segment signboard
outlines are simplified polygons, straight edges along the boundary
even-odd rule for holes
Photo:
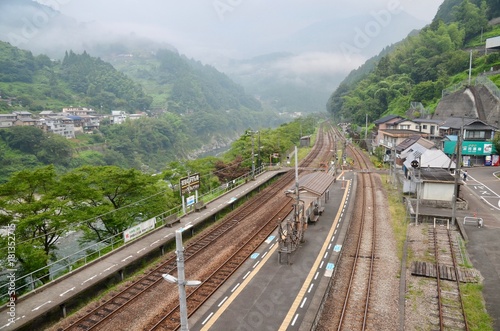
[[[462,148],[461,155],[475,155],[482,156],[489,155],[497,153],[497,152],[491,142],[481,141],[464,141],[462,144]],[[458,142],[452,141],[444,141],[444,153],[449,155],[455,153],[456,143]]]
[[[187,197],[186,201],[186,205],[189,206],[193,205],[195,202],[195,197],[194,195],[192,196]]]
[[[124,242],[127,242],[137,237],[150,230],[154,229],[156,220],[156,218],[154,217],[135,226],[128,229],[123,232],[124,238]]]
[[[180,179],[180,185],[181,195],[194,191],[198,190],[200,187],[200,174],[196,173]]]

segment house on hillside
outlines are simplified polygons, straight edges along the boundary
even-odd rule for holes
[[[19,119],[24,118],[32,118],[32,113],[31,113],[27,111],[16,111],[12,113]]]
[[[117,110],[113,110],[111,116],[110,121],[111,119],[111,124],[121,124],[125,122],[127,118],[127,114],[125,111]]]
[[[39,113],[39,117],[43,118],[52,117],[50,116],[54,116],[58,115],[51,110],[44,110]]]
[[[38,126],[38,119],[36,119],[29,117],[23,117],[19,118],[19,116],[14,123],[15,126]]]
[[[54,116],[49,118],[43,118],[39,120],[39,126],[44,132],[48,132],[60,135],[66,138],[75,138],[75,132],[73,123],[66,118],[61,116],[57,117]]]
[[[13,114],[0,114],[0,128],[6,128],[11,127],[15,125],[15,121],[17,120],[17,116]]]
[[[85,116],[94,115],[97,113],[92,109],[90,109],[83,107],[66,107],[68,108],[63,108],[62,111],[65,115],[81,116]]]

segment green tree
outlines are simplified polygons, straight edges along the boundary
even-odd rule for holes
[[[488,22],[487,15],[485,11],[485,7],[477,6],[469,0],[465,0],[459,5],[454,7],[454,18],[465,31],[465,40],[468,40],[480,32],[488,27]]]
[[[153,217],[165,210],[169,205],[168,198],[169,192],[162,192],[167,187],[157,185],[155,177],[144,174],[134,169],[122,169],[115,166],[104,166],[96,167],[84,166],[68,173],[61,178],[60,190],[67,193],[67,200],[72,202],[69,208],[71,217],[84,221],[85,241],[96,241],[108,240],[111,236],[119,234],[128,228],[139,219]]]
[[[19,246],[16,250],[17,257],[24,272],[30,272],[47,265],[57,247],[56,243],[60,236],[70,229],[71,220],[64,215],[65,201],[58,193],[58,180],[53,166],[42,167],[32,171],[26,170],[15,173],[8,182],[0,186],[1,212],[11,223],[16,225],[16,238]],[[42,281],[48,281],[45,277]]]
[[[15,126],[5,130],[1,130],[0,134],[6,142],[11,148],[17,149],[23,152],[33,154],[37,151],[38,143],[44,139],[44,134],[42,130],[36,127],[30,126]]]

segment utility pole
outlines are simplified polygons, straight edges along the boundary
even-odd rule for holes
[[[396,163],[396,151],[394,145],[391,149],[392,162],[393,174],[393,180],[394,186],[397,186],[397,180]]]
[[[419,156],[418,165],[418,167],[416,168],[418,176],[417,177],[417,182],[416,191],[417,189],[416,196],[416,211],[415,226],[418,226],[419,209],[420,201],[421,181],[421,156]]]
[[[254,139],[253,132],[250,132],[252,136],[252,151],[251,149],[252,157],[252,171],[251,178],[252,180],[255,179],[255,161],[254,144]]]
[[[454,191],[454,193],[452,199],[452,226],[455,226],[456,210],[456,205],[459,193],[458,186],[460,176],[461,166],[461,158],[462,142],[464,126],[464,119],[462,116],[462,126],[461,126],[459,135],[457,141],[457,156],[455,172]]]
[[[469,71],[468,86],[471,86],[471,78],[472,62],[472,50],[470,50],[470,56]]]
[[[368,114],[366,114],[365,117],[365,135],[363,136],[365,136],[364,140],[365,138],[365,143],[367,147],[368,150],[367,136],[367,132],[368,118]]]
[[[260,131],[258,131],[258,149],[257,153],[258,155],[257,162],[257,166],[260,167],[261,165],[261,153],[260,149],[261,151],[260,136]]]

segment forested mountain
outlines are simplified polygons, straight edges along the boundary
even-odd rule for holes
[[[31,52],[14,47],[8,43],[0,41],[0,94],[3,99],[12,98],[16,100],[10,110],[5,102],[0,102],[0,110],[9,111],[20,109],[35,111],[47,109],[59,109],[72,105],[86,105],[101,110],[121,109],[131,111],[148,109],[152,99],[146,96],[138,84],[106,63],[85,53],[78,55],[71,51],[67,53],[63,61],[53,61],[45,55],[33,56]]]
[[[483,4],[479,6],[468,0],[461,1],[457,4],[452,0],[444,2],[432,23],[417,34],[408,37],[398,44],[388,54],[372,60],[376,63],[372,70],[355,79],[348,77],[330,97],[327,107],[329,112],[341,121],[350,121],[363,125],[367,114],[370,120],[375,120],[386,114],[397,114],[404,115],[409,108],[411,102],[420,102],[432,112],[441,97],[442,90],[465,79],[468,73],[469,63],[469,45],[473,45],[482,33],[494,35],[500,34],[494,26],[489,26],[487,18],[494,14],[500,5],[493,3],[488,7]],[[476,75],[500,63],[500,56],[496,52],[486,56],[476,52],[472,64]]]
[[[17,128],[0,130],[0,164],[2,168],[0,182],[19,169],[49,164],[54,164],[58,170],[70,169],[85,165],[115,165],[126,168],[134,168],[152,172],[161,171],[166,163],[177,158],[189,158],[207,150],[226,146],[248,128],[275,127],[288,119],[279,117],[275,112],[263,110],[258,100],[246,94],[242,88],[214,68],[186,58],[173,50],[164,49],[155,53],[116,54],[117,64],[126,74],[117,70],[110,64],[85,52],[77,54],[70,50],[66,52],[62,61],[54,61],[44,55],[33,56],[31,52],[14,47],[7,43],[0,41],[0,112],[5,113],[22,110],[29,110],[36,116],[38,111],[49,109],[59,113],[64,106],[84,106],[95,109],[99,114],[110,114],[111,110],[124,110],[131,113],[144,110],[149,116],[136,121],[130,121],[120,125],[112,125],[107,121],[101,121],[100,129],[91,136],[81,135],[73,141],[65,141],[44,133],[39,128]],[[19,144],[19,139],[32,140],[30,136],[37,137],[29,147]],[[82,146],[88,146],[87,150],[82,151]],[[138,81],[146,86],[144,90]],[[122,50],[127,51],[126,45]]]
[[[70,50],[65,55],[60,68],[60,77],[73,91],[87,97],[89,105],[96,109],[123,109],[130,112],[149,109],[152,99],[144,94],[142,88],[128,77],[115,69],[111,64],[105,62],[100,59],[92,57],[85,52],[79,56]]]
[[[161,49],[153,53],[146,53],[133,50],[129,53],[106,57],[116,68],[143,84],[148,94],[155,98],[151,108],[164,109],[179,114],[203,111],[214,111],[245,108],[251,111],[258,111],[262,110],[260,103],[255,98],[248,96],[241,87],[213,67],[188,58],[173,50]]]
[[[483,12],[484,16],[488,19],[494,18],[500,15],[500,2],[497,0],[468,0],[467,2],[475,5],[475,8],[470,7],[464,0],[445,0],[440,7],[435,17],[435,20],[442,20],[446,23],[456,22],[460,19],[455,15],[458,10],[460,5],[465,6],[461,8],[465,8],[468,7],[469,10],[476,11],[479,9]]]

